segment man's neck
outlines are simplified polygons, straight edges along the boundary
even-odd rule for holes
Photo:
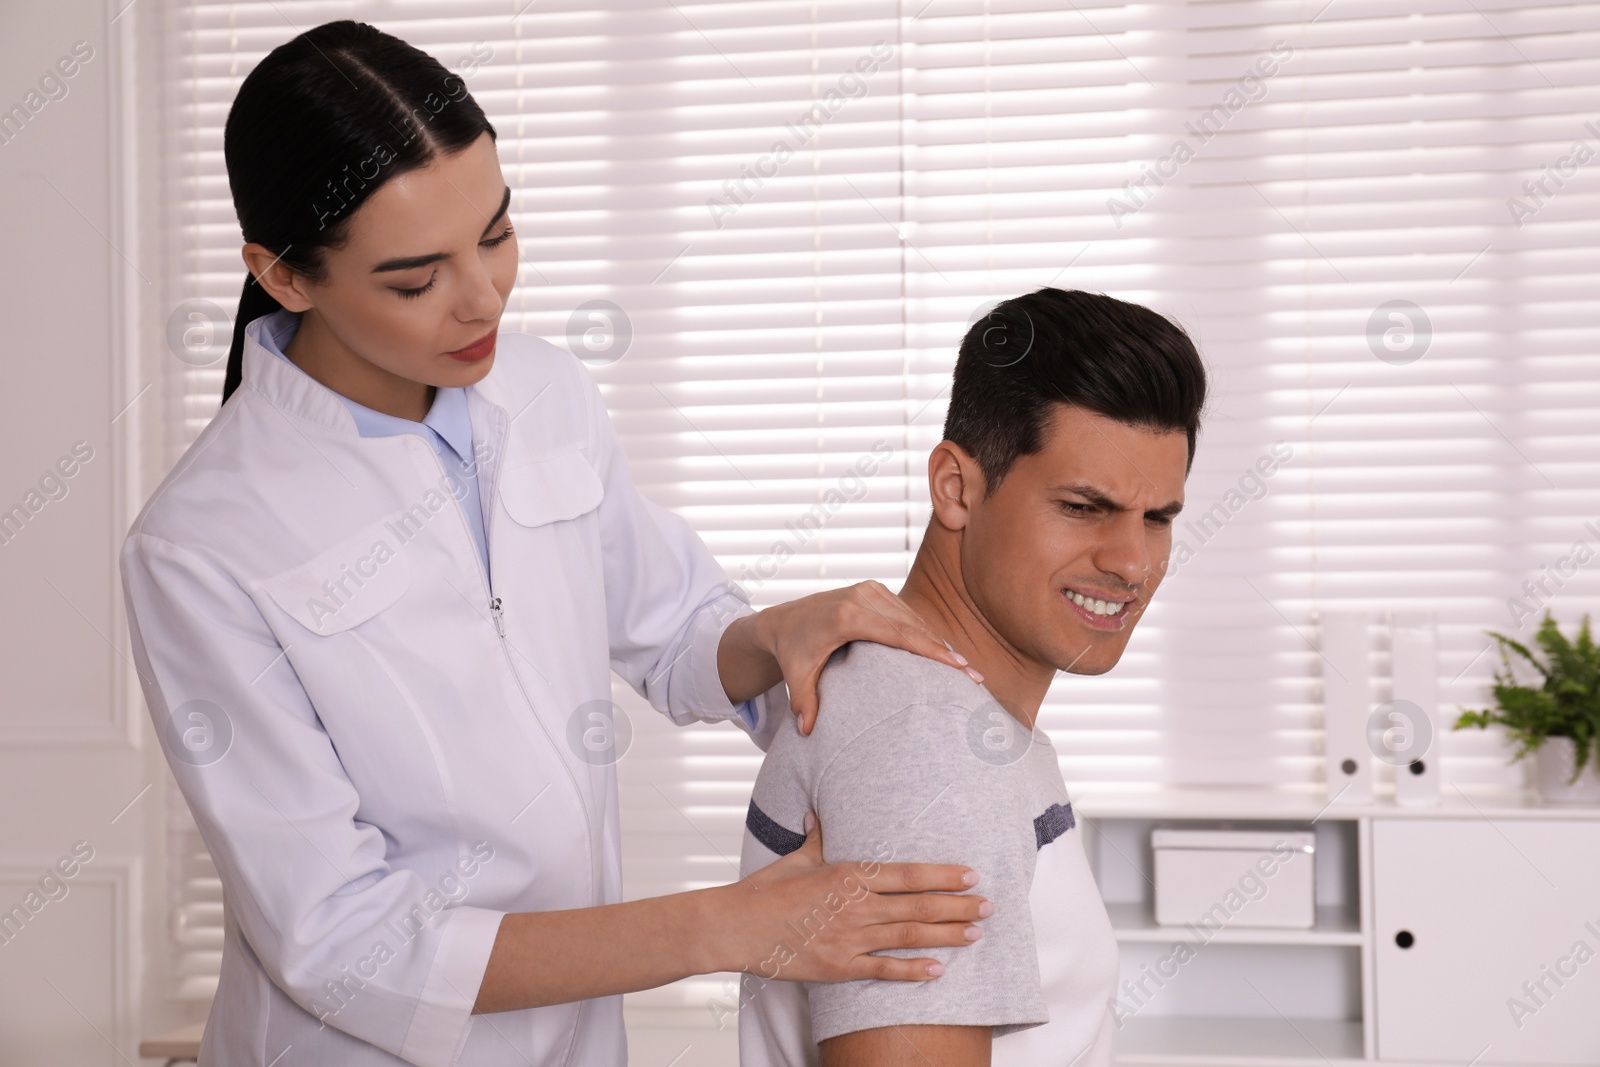
[[[967,592],[960,569],[958,545],[934,546],[929,543],[942,535],[931,529],[898,596],[923,617],[934,633],[967,658],[971,666],[984,676],[984,685],[1010,714],[1031,729],[1056,670],[1026,657],[994,630]]]

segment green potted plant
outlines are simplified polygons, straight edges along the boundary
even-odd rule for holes
[[[1492,689],[1496,707],[1479,710],[1463,710],[1454,729],[1501,724],[1518,747],[1513,759],[1518,761],[1532,752],[1536,755],[1536,786],[1543,802],[1562,804],[1600,803],[1600,653],[1592,639],[1589,615],[1584,615],[1575,640],[1568,640],[1547,611],[1533,639],[1543,657],[1512,638],[1489,631],[1498,644],[1502,662]],[[1539,674],[1535,685],[1519,684],[1514,669],[1513,654]]]

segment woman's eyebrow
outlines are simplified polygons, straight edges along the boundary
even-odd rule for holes
[[[394,258],[381,262],[373,268],[372,273],[403,271],[427,265],[450,257],[449,253],[438,252],[424,255]],[[506,214],[511,197],[511,191],[508,185],[504,191],[500,207],[493,218],[488,223],[480,236],[480,240],[488,237],[489,233]]]

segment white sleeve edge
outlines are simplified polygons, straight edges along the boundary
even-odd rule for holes
[[[472,1011],[504,913],[476,907],[451,908],[433,963],[401,1048],[400,1057],[419,1067],[453,1067],[465,1045],[473,1019]]]

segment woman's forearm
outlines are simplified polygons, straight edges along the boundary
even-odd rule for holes
[[[474,1014],[510,1011],[653,988],[691,975],[749,970],[771,979],[835,982],[859,978],[926,981],[943,972],[938,960],[874,955],[880,949],[970,945],[979,934],[975,922],[993,911],[982,897],[964,891],[977,884],[977,874],[962,865],[867,861],[824,865],[820,828],[813,823],[801,848],[732,884],[625,903],[560,911],[504,915],[474,1004]],[[794,936],[801,923],[811,923],[803,940]]]
[[[784,679],[779,661],[762,643],[763,637],[759,632],[761,613],[739,617],[722,633],[717,659],[719,676],[728,699],[736,705],[767,691]]]
[[[719,947],[706,933],[714,927],[715,889],[693,891],[623,903],[572,910],[507,914],[503,917],[474,1007],[474,1014],[510,1011],[653,988],[695,974],[739,967],[717,958]]]

